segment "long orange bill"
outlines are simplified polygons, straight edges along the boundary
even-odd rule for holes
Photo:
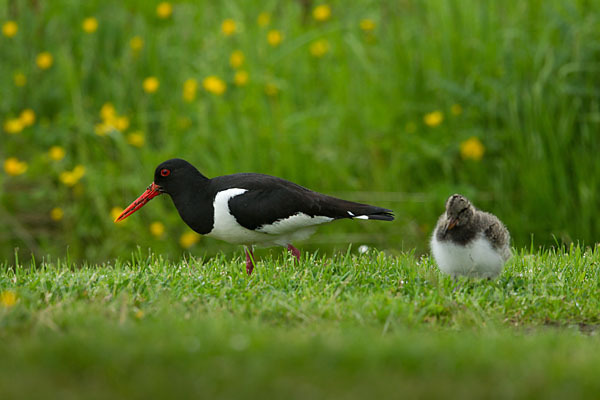
[[[142,207],[147,203],[153,198],[163,193],[162,188],[153,182],[146,190],[146,191],[133,202],[115,219],[115,223],[120,221],[126,218],[135,212]]]

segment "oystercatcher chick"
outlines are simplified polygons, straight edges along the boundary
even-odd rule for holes
[[[116,218],[115,222],[121,221],[139,209],[156,196],[165,193],[170,196],[183,221],[197,233],[235,244],[241,244],[245,246],[247,274],[251,274],[254,266],[253,245],[271,246],[276,245],[285,246],[299,261],[301,252],[292,245],[293,241],[305,239],[313,233],[318,225],[341,219],[352,219],[393,221],[394,217],[391,210],[383,208],[344,200],[318,193],[286,180],[272,176],[254,173],[240,173],[212,178],[208,178],[198,171],[193,165],[182,159],[171,159],[160,164],[155,170],[154,181],[139,198],[132,203]]]
[[[446,211],[441,216],[433,233],[430,245],[435,260],[441,271],[454,277],[461,275],[470,277],[485,278],[494,278],[500,273],[505,263],[511,256],[509,231],[499,219],[492,214],[476,209],[467,198],[459,194],[454,194],[446,200]]]

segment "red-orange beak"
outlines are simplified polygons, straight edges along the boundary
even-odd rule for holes
[[[133,202],[115,219],[115,223],[120,221],[126,218],[135,212],[142,207],[153,198],[163,193],[162,188],[153,182],[146,190],[146,191]]]

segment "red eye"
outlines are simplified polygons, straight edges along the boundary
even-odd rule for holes
[[[162,169],[160,172],[161,176],[165,177],[170,175],[171,171],[168,169]]]

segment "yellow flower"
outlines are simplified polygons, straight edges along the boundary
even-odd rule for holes
[[[160,84],[159,80],[155,77],[152,76],[147,78],[143,81],[143,88],[145,92],[150,93],[155,93],[158,89],[160,85]]]
[[[35,112],[31,109],[26,109],[21,112],[19,119],[21,123],[24,127],[27,127],[33,125],[35,121],[36,115],[35,117]]]
[[[235,33],[236,29],[236,24],[234,20],[232,19],[226,19],[222,22],[221,26],[221,30],[222,32],[225,36],[230,36]]]
[[[464,141],[460,145],[460,150],[461,156],[464,160],[468,160],[468,159],[472,160],[477,161],[481,160],[485,152],[485,148],[482,142],[476,137],[472,137]]]
[[[19,72],[18,72],[14,74],[13,79],[15,86],[19,87],[23,87],[27,83],[27,79],[25,75],[23,73]]]
[[[53,63],[53,56],[48,52],[43,52],[38,54],[36,58],[36,63],[38,67],[39,68],[43,70],[47,69],[51,67]]]
[[[114,220],[122,213],[124,209],[120,207],[116,206],[111,208],[110,213],[112,220]]]
[[[453,104],[451,107],[451,113],[455,116],[457,116],[461,114],[463,110],[461,106],[458,104]]]
[[[129,118],[125,116],[120,116],[114,119],[114,128],[119,131],[122,132],[128,129],[130,122]]]
[[[197,233],[188,231],[190,232],[183,233],[180,238],[179,242],[182,247],[186,249],[190,248],[192,246],[200,240],[200,236]]]
[[[127,142],[131,145],[137,147],[142,147],[145,143],[145,138],[144,134],[140,131],[136,131],[127,135]]]
[[[162,236],[164,234],[165,228],[164,224],[160,222],[154,222],[150,224],[150,231],[153,236],[158,237]]]
[[[267,34],[267,41],[271,46],[275,47],[279,45],[282,41],[283,39],[283,35],[281,31],[277,30],[270,30]]]
[[[82,23],[82,28],[85,32],[89,34],[93,33],[97,30],[98,26],[98,22],[96,18],[94,17],[88,17],[87,19],[86,17]]]
[[[323,39],[319,39],[311,44],[309,49],[312,56],[319,58],[325,55],[329,50],[329,43],[327,40]]]
[[[3,307],[8,308],[12,307],[16,304],[17,300],[17,296],[15,292],[12,290],[6,290],[0,293],[0,303]]]
[[[364,19],[360,21],[359,25],[361,30],[362,30],[365,32],[372,32],[375,28],[376,26],[374,21],[370,19]]]
[[[53,146],[49,149],[48,153],[49,157],[54,161],[59,161],[63,159],[65,157],[66,153],[63,147],[59,146]]]
[[[184,101],[189,102],[195,101],[198,84],[198,83],[196,79],[190,78],[185,81],[183,85],[183,97]]]
[[[279,89],[275,84],[271,83],[267,83],[264,88],[265,92],[268,96],[274,97],[275,96],[279,93]]]
[[[22,174],[27,171],[28,166],[26,162],[22,161],[15,157],[8,157],[4,162],[4,169],[7,174],[13,176],[17,176]]]
[[[136,319],[140,319],[144,317],[144,313],[141,309],[137,309],[137,310],[134,315]]]
[[[234,83],[238,86],[242,86],[246,85],[249,78],[248,72],[247,72],[243,70],[239,70],[238,72],[237,70],[234,76]]]
[[[444,116],[442,112],[438,110],[432,112],[425,115],[423,119],[425,124],[430,127],[435,127],[441,124],[444,118]]]
[[[24,128],[22,121],[18,118],[11,118],[13,119],[9,119],[5,122],[3,127],[4,131],[10,134],[16,134],[21,132]]]
[[[51,219],[55,221],[59,221],[63,219],[64,213],[63,209],[59,207],[55,207],[50,211],[50,215]]]
[[[18,26],[16,22],[14,21],[8,21],[3,24],[2,28],[2,32],[5,37],[12,37],[16,35],[18,31]]]
[[[172,7],[171,3],[167,2],[162,2],[158,4],[156,9],[156,13],[159,18],[164,19],[169,18],[172,14]]]
[[[313,18],[318,21],[324,21],[328,20],[331,16],[331,9],[329,5],[320,5],[314,8],[313,11]]]
[[[257,20],[257,22],[260,27],[264,27],[270,24],[271,17],[270,13],[266,12],[262,12],[258,15]]]
[[[144,43],[143,39],[139,36],[134,36],[130,41],[130,47],[134,52],[138,52],[143,48],[144,44]]]
[[[108,102],[103,104],[100,110],[100,117],[105,121],[111,121],[115,118],[116,114],[116,112],[115,108],[112,103]]]
[[[113,130],[113,126],[111,124],[107,123],[99,123],[95,125],[94,132],[99,136],[104,136]]]
[[[68,186],[74,187],[85,174],[85,167],[81,165],[77,165],[72,171],[65,171],[60,174],[60,179],[62,183]]]
[[[207,76],[203,81],[203,86],[205,90],[211,93],[218,95],[222,95],[226,90],[226,83],[222,80],[216,76]]]
[[[229,61],[230,61],[230,65],[234,68],[238,68],[242,66],[244,62],[245,58],[244,54],[241,50],[237,50],[231,53]]]

